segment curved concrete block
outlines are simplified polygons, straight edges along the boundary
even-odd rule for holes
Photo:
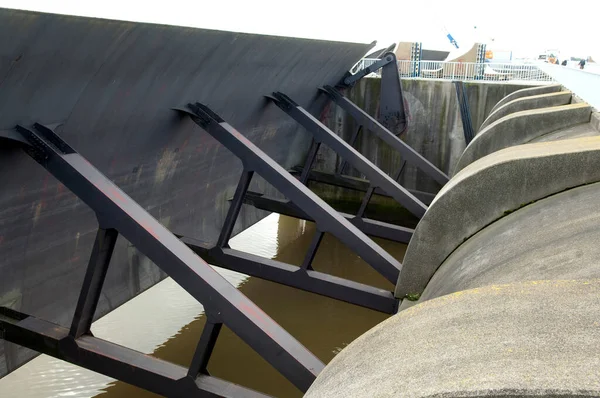
[[[540,109],[517,112],[504,117],[491,124],[475,136],[466,148],[458,162],[454,173],[456,173],[471,163],[493,152],[512,146],[526,143],[538,137],[560,129],[578,124],[589,122],[591,113],[591,108],[588,104],[580,103]]]
[[[514,92],[508,95],[499,101],[491,110],[490,114],[496,111],[497,109],[514,100],[520,98],[537,95],[558,92],[564,88],[559,84],[555,84],[553,85],[546,85],[537,87],[529,88],[522,89]]]
[[[497,120],[510,114],[521,111],[551,107],[569,104],[572,96],[571,92],[567,91],[552,93],[519,98],[505,104],[489,115],[480,127],[480,131]]]
[[[600,133],[592,127],[591,123],[583,123],[555,131],[536,138],[530,141],[529,143],[544,142],[554,141],[577,138],[583,137],[587,137],[600,135]]]
[[[396,289],[396,297],[402,298],[408,295],[420,295],[444,260],[465,241],[491,223],[530,202],[538,200],[569,188],[600,181],[600,137],[587,137],[577,139],[517,146],[494,153],[468,166],[447,183],[438,194],[417,226],[407,249]]]
[[[503,284],[530,280],[587,279],[600,278],[600,244],[600,200],[600,183],[575,188],[546,198],[524,207],[491,224],[470,238],[453,252],[444,262],[432,278],[421,297],[421,302],[450,293],[493,284]]]
[[[569,397],[600,396],[600,385],[598,381],[600,334],[598,323],[600,316],[600,279],[579,281],[542,281],[490,286],[461,292],[431,300],[399,313],[378,325],[354,341],[333,359],[319,375],[304,397],[310,398],[365,397],[512,397],[535,396]]]

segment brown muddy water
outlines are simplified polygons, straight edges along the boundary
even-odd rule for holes
[[[91,330],[96,336],[184,366],[189,365],[205,322],[203,307],[170,278],[163,281],[94,323]],[[328,363],[333,357],[354,339],[389,316],[384,314],[342,302],[230,271],[216,268],[227,279],[324,362]],[[94,397],[110,398],[159,396],[132,386],[44,355],[43,354],[0,381],[0,397],[58,398],[63,397],[75,398]],[[303,394],[298,390],[228,329],[223,327],[208,367],[209,372],[213,375],[277,397],[299,397]],[[273,214],[229,241],[232,248],[297,265],[301,264],[315,230],[313,223]],[[312,266],[317,270],[391,290],[393,286],[333,236],[325,235]],[[402,260],[407,245],[379,239],[375,240],[396,258]]]

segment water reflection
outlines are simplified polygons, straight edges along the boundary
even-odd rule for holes
[[[167,279],[95,323],[92,330],[97,336],[184,366],[188,366],[205,322],[202,306],[171,280]],[[385,319],[387,315],[338,301],[226,270],[217,270],[324,362],[330,361],[338,352],[359,335]],[[5,397],[133,397],[152,397],[157,395],[45,356],[41,356],[0,381],[0,396]],[[290,383],[228,329],[223,327],[208,368],[212,375],[270,394],[283,397],[298,397],[302,394]],[[283,216],[271,215],[231,240],[230,245],[235,249],[297,265],[301,263],[315,230],[314,224]],[[388,289],[393,286],[331,235],[325,235],[313,264],[316,270]],[[401,261],[407,246],[378,239],[379,244]]]

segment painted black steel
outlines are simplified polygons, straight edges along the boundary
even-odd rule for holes
[[[358,217],[354,215],[342,212],[338,213],[364,233],[370,236],[378,237],[401,243],[408,243],[414,233],[413,229],[373,219]],[[310,221],[315,221],[291,202],[289,200],[267,197],[259,193],[253,192],[248,192],[244,199],[245,203],[251,204],[256,208],[285,215]]]
[[[226,247],[231,236],[237,218],[241,209],[243,203],[243,199],[247,191],[254,173],[253,171],[248,171],[244,170],[242,174],[231,203],[223,226],[218,240],[217,241],[217,246],[222,247]]]
[[[366,68],[359,70],[356,74],[345,77],[343,81],[344,85],[349,86],[353,85],[359,80],[371,73],[375,72],[381,68],[387,65],[393,63],[395,66],[395,56],[391,53],[387,53],[380,59]]]
[[[208,375],[190,376],[185,368],[89,335],[83,335],[76,339],[71,336],[69,330],[57,324],[33,317],[4,307],[0,307],[0,329],[5,340],[26,346],[32,349],[125,382],[168,397],[219,397],[242,398],[267,398],[267,395],[246,388]]]
[[[470,111],[470,107],[466,90],[465,85],[463,81],[454,81],[460,112],[463,129],[466,145],[468,145],[473,139],[475,135]]]
[[[379,110],[378,118],[381,123],[395,134],[399,135],[407,130],[408,124],[399,72],[398,69],[396,55],[392,52],[388,52],[379,60],[368,67],[357,72],[356,74],[345,77],[342,84],[346,86],[351,86],[365,76],[381,68],[381,84]]]
[[[443,185],[448,182],[449,177],[423,156],[399,138],[370,115],[347,98],[337,90],[331,86],[326,86],[321,90],[325,93],[339,106],[367,130],[371,131],[375,134],[387,144],[400,153],[403,159],[409,163],[417,167],[440,184]]]
[[[77,338],[84,334],[89,334],[94,315],[109,265],[112,254],[117,240],[118,234],[117,230],[99,228],[96,237],[82,288],[74,315],[70,332],[70,336]]]
[[[184,114],[190,116],[192,120],[244,162],[245,169],[256,172],[293,202],[315,221],[318,229],[324,232],[329,232],[358,254],[369,264],[392,283],[396,283],[401,264],[389,254],[317,196],[282,167],[204,104],[196,103],[178,110]]]
[[[365,194],[362,201],[357,213],[357,217],[362,218],[365,212],[369,202],[371,199],[375,191],[375,187],[372,185],[370,185]],[[400,167],[393,177],[394,181],[398,181],[406,165],[406,161],[403,161]]]
[[[262,94],[284,89],[312,111],[319,112],[325,107],[325,98],[314,94],[318,86],[337,83],[371,46],[366,44],[262,35],[55,14],[0,8],[0,136],[23,137],[14,130],[15,124],[63,123],[56,131],[99,170],[148,211],[175,232],[197,235],[215,244],[226,215],[227,198],[235,189],[242,169],[238,160],[210,136],[197,134],[192,123],[182,125],[170,107],[176,102],[207,101],[252,141],[260,141],[262,150],[287,169],[297,164],[310,144],[310,137],[297,133],[298,125],[276,109],[266,109]],[[0,296],[20,310],[55,322],[73,315],[98,226],[92,211],[21,151],[0,138]],[[167,276],[123,239],[118,240],[94,318],[102,317]],[[0,378],[17,368],[35,355],[29,350],[9,343],[0,345]],[[233,236],[265,216],[266,212],[242,211],[233,232]],[[77,246],[64,236],[79,236]],[[41,274],[48,279],[39,284]]]
[[[312,239],[309,247],[305,257],[301,266],[301,268],[306,269],[312,270],[312,263],[317,252],[319,246],[323,238],[324,233],[318,230],[316,230]]]
[[[210,244],[188,237],[180,237],[183,242],[206,261],[217,266],[264,279],[273,281],[289,286],[389,314],[394,314],[397,310],[398,300],[394,299],[393,292],[320,272],[265,258],[233,249],[215,247]]]
[[[309,181],[312,181],[340,187],[363,192],[367,191],[370,185],[368,180],[366,180],[356,177],[345,175],[334,174],[315,170],[311,170],[309,176]],[[427,192],[409,189],[409,192],[427,205],[431,203],[436,194]],[[374,194],[382,196],[389,197],[391,196],[379,188],[376,188]],[[302,167],[296,167],[292,169],[292,173],[298,174],[303,172]]]
[[[325,144],[331,148],[350,163],[354,167],[362,173],[376,186],[381,188],[418,218],[422,217],[428,207],[375,165],[359,152],[334,133],[308,112],[284,94],[280,92],[274,92],[273,97],[269,97],[276,105],[304,127],[308,131],[312,133],[315,139]]]
[[[208,313],[218,313],[221,321],[302,391],[306,391],[324,365],[316,357],[269,317],[168,230],[67,144],[52,130],[36,123],[32,129],[17,125],[17,129],[32,145],[24,147],[25,151],[96,212],[101,228],[117,231],[202,304]],[[67,337],[60,335],[51,354],[125,381],[146,389],[160,393],[165,391],[156,385],[156,369],[149,367],[146,375],[137,375],[130,379],[128,373],[116,370],[127,366],[129,354],[125,350],[121,351],[100,340],[93,340],[100,348],[92,347],[102,352],[101,356],[81,359],[72,351],[85,350],[80,344],[90,340],[86,334],[76,339],[69,331]],[[21,333],[10,334],[8,340],[27,347],[45,352],[38,344],[32,344],[31,338],[44,340],[42,329],[31,330],[33,337],[28,337],[23,328],[28,323],[24,320],[19,323]],[[90,270],[97,264],[105,265],[107,255],[92,256]],[[93,361],[101,362],[112,357],[111,363],[117,362],[121,365],[109,370]],[[88,322],[74,322],[76,331],[84,330]],[[84,288],[80,303],[92,295]],[[85,303],[77,307],[85,310],[81,313],[90,314]],[[108,253],[99,243],[97,253]],[[97,292],[98,283],[89,283],[97,288],[89,290]],[[93,281],[100,279],[93,276],[88,279]],[[101,351],[108,348],[110,354]]]
[[[381,84],[379,110],[378,120],[389,130],[398,135],[403,133],[408,129],[408,125],[402,87],[396,57],[392,52],[385,56],[393,56],[393,62],[387,64],[382,67],[381,78]]]
[[[300,177],[300,182],[304,185],[306,185],[308,181],[310,171],[318,153],[321,143],[317,142],[313,139],[303,168],[303,171]]]
[[[188,376],[196,378],[200,373],[209,375],[207,368],[210,357],[214,349],[219,334],[223,324],[214,314],[207,314],[206,319],[206,323],[204,327],[190,366],[188,370]]]
[[[359,125],[353,133],[351,137],[349,143],[353,148],[363,127],[362,125]],[[340,164],[339,170],[339,174],[345,174],[348,163],[346,159],[342,159],[341,166]]]

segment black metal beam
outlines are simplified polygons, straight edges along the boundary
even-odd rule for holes
[[[370,185],[369,181],[361,178],[345,175],[336,174],[313,170],[311,170],[309,174],[309,181],[327,184],[357,191],[366,192]],[[414,190],[407,190],[424,203],[428,205],[432,202],[436,195],[437,194]],[[376,188],[374,193],[379,196],[390,197],[388,194],[379,188]],[[295,166],[291,173],[302,173],[304,168]]]
[[[318,230],[316,230],[310,244],[305,257],[301,266],[302,269],[313,270],[312,266],[312,262],[318,250],[318,248],[323,238],[324,233]]]
[[[382,238],[401,243],[408,243],[414,233],[414,229],[367,218],[360,218],[348,213],[340,212],[338,213],[345,218],[364,233],[368,235]],[[259,193],[249,191],[244,199],[245,202],[259,209],[309,221],[315,221],[299,209],[291,202],[287,200],[267,197]]]
[[[188,108],[178,110],[187,115],[214,138],[227,148],[243,162],[245,169],[257,172],[268,182],[272,185],[315,221],[319,230],[331,233],[356,253],[392,283],[396,283],[401,265],[398,261],[333,209],[255,145],[205,105],[198,103],[188,104]]]
[[[208,312],[219,313],[223,321],[229,328],[302,391],[306,391],[324,366],[322,362],[227,281],[161,224],[48,128],[35,123],[33,130],[18,125],[17,129],[36,150],[31,151],[29,147],[24,148],[29,154],[93,210],[103,222],[102,227],[115,229],[203,305]]]
[[[254,172],[244,170],[241,176],[227,214],[219,237],[217,243],[218,247],[226,247],[233,231],[237,217],[241,209],[243,203],[243,199],[251,182]]]
[[[394,61],[382,66],[379,108],[379,112],[378,121],[389,130],[398,135],[404,133],[408,128],[408,124],[407,113],[405,107],[401,81],[396,57],[394,53],[388,53],[384,56],[393,58]]]
[[[309,173],[316,158],[319,149],[321,144],[320,142],[316,142],[313,138],[303,169],[304,169],[300,177],[300,182],[304,185],[306,185],[309,177]]]
[[[354,147],[354,146],[363,127],[362,125],[359,125],[354,132],[349,142],[350,146]],[[344,159],[343,158],[340,166],[339,169],[339,174],[345,174],[348,162]],[[303,169],[303,173],[305,172]]]
[[[365,157],[315,118],[308,112],[284,94],[280,92],[275,92],[272,97],[269,97],[275,104],[299,123],[308,131],[312,133],[315,139],[325,144],[331,148],[369,179],[373,185],[381,188],[413,214],[420,219],[427,210],[427,206],[424,204]]]
[[[466,145],[468,145],[473,139],[475,135],[470,112],[470,107],[466,90],[464,82],[459,80],[454,82],[457,94],[457,101],[458,101],[461,118]]]
[[[325,93],[339,106],[356,120],[361,125],[366,129],[373,132],[387,144],[400,153],[404,160],[420,169],[429,176],[442,185],[448,182],[449,177],[423,156],[403,141],[366,112],[344,96],[337,90],[330,86],[326,86],[321,90]]]
[[[186,368],[156,358],[92,336],[84,335],[76,339],[71,336],[69,330],[59,325],[12,310],[0,306],[0,329],[5,340],[63,360],[164,396],[173,397],[205,397],[266,398],[266,395],[229,382],[205,375],[194,377],[189,376]]]
[[[218,336],[223,325],[215,315],[210,313],[206,313],[206,323],[204,327],[191,363],[187,375],[196,378],[200,373],[209,375],[207,368],[210,357],[214,349]]]
[[[290,286],[382,312],[392,314],[396,312],[398,301],[394,297],[392,292],[316,271],[269,259],[228,248],[221,249],[189,237],[181,237],[181,241],[187,245],[197,254],[206,261],[216,266]]]
[[[79,299],[75,310],[70,333],[72,337],[77,338],[86,333],[89,333],[93,318],[96,309],[110,261],[118,236],[118,232],[114,229],[105,229],[99,228],[95,240]]]

